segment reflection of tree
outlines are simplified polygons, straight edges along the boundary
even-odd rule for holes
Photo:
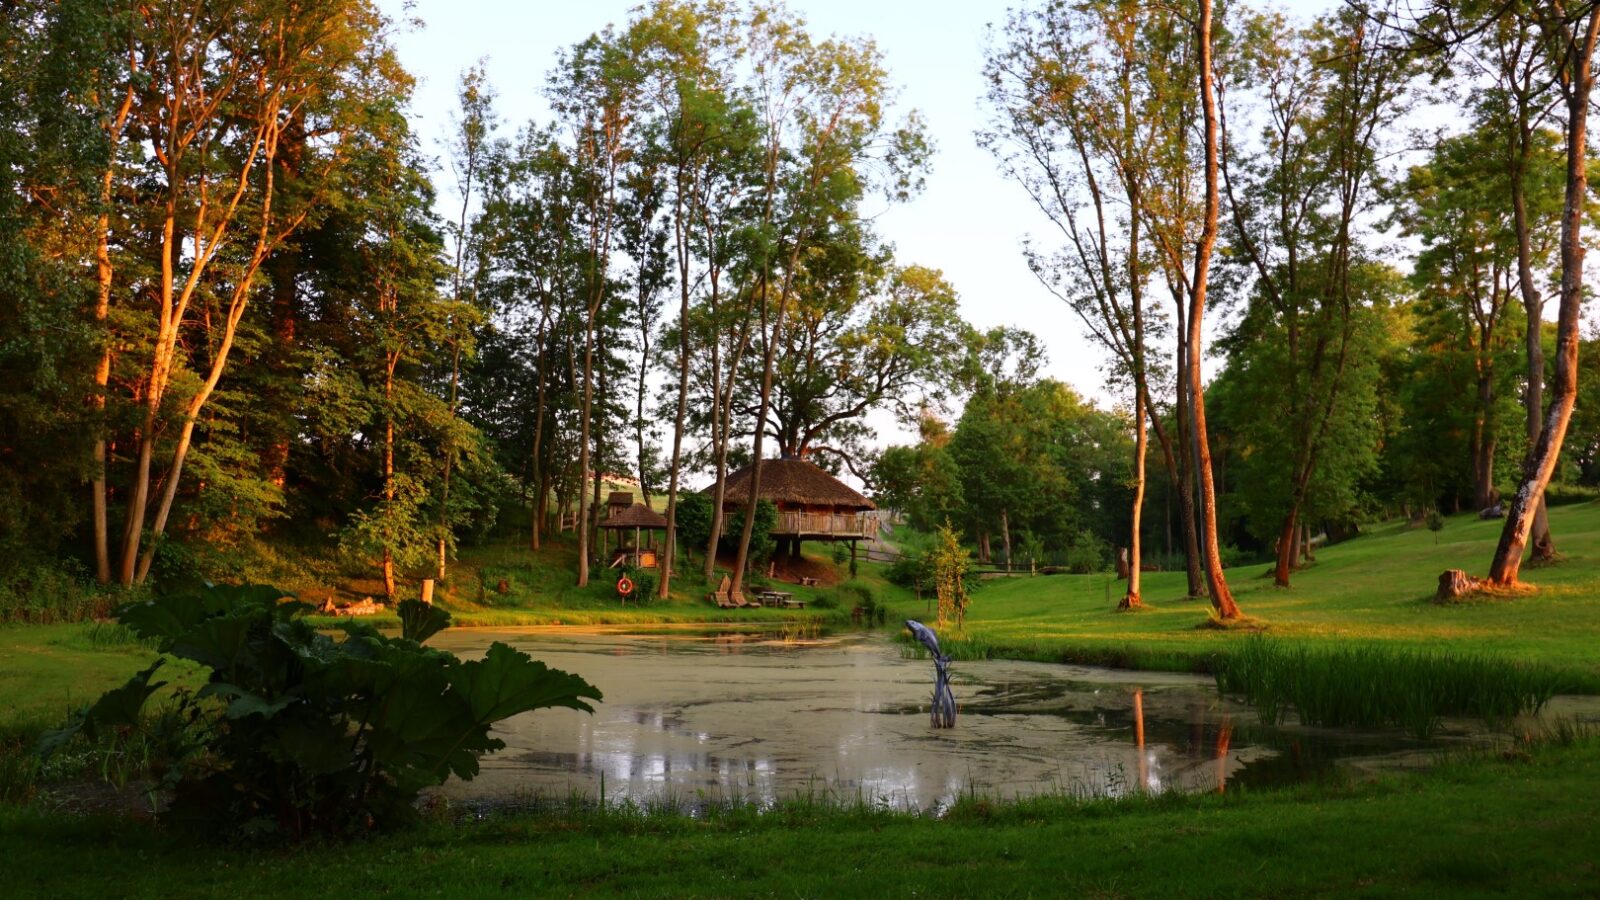
[[[1229,752],[1233,727],[1231,716],[1224,714],[1216,742],[1217,776],[1217,794],[1225,792],[1227,759]]]
[[[1147,792],[1151,790],[1148,760],[1145,748],[1145,740],[1144,717],[1142,697],[1142,689],[1136,689],[1133,693],[1133,707],[1139,783],[1140,789]]]

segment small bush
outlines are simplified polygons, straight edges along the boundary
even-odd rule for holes
[[[1092,574],[1106,570],[1110,564],[1110,546],[1089,533],[1079,537],[1078,542],[1066,548],[1063,554],[1063,565],[1071,574]]]
[[[906,553],[890,564],[885,573],[885,578],[892,584],[909,589],[930,593],[934,590],[932,572],[925,555],[918,553]]]
[[[880,601],[875,592],[869,585],[857,583],[848,583],[840,587],[840,593],[846,602],[863,610],[864,617],[869,623],[884,624],[887,619],[888,611],[887,604]]]

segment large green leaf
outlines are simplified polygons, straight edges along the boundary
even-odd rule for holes
[[[102,729],[120,727],[138,727],[141,723],[140,715],[145,703],[152,694],[168,683],[164,681],[152,681],[155,672],[165,663],[165,659],[158,659],[149,666],[134,675],[124,685],[106,692],[95,703],[79,713],[64,728],[46,732],[39,741],[37,749],[42,756],[48,757],[65,745],[81,731],[93,737]]]
[[[227,719],[239,719],[254,715],[260,715],[266,718],[271,718],[294,703],[300,698],[293,695],[283,696],[276,700],[269,700],[240,686],[225,682],[213,682],[201,688],[197,693],[197,697],[219,697],[229,700],[226,715]]]
[[[416,600],[405,600],[398,604],[397,609],[401,621],[403,638],[421,643],[449,626],[450,614],[439,607]]]
[[[340,725],[324,719],[308,720],[301,718],[279,723],[266,742],[265,748],[313,775],[327,775],[340,772],[354,765],[351,738]]]
[[[488,737],[488,727],[474,720],[468,706],[459,695],[449,690],[442,678],[422,676],[400,679],[382,698],[382,713],[374,720],[366,741],[375,761],[388,770],[408,789],[440,782],[450,773],[469,780],[478,773],[478,754],[500,748],[501,743]],[[406,768],[409,774],[394,770]]]
[[[230,672],[252,655],[250,635],[252,627],[259,623],[255,617],[228,615],[207,619],[197,624],[174,639],[168,652],[178,657],[190,659],[222,672]]]
[[[560,706],[593,713],[593,708],[583,699],[602,700],[601,692],[578,675],[554,669],[501,642],[494,642],[483,660],[464,663],[450,668],[445,675],[466,700],[476,722],[488,725],[525,711]]]
[[[207,619],[228,614],[266,611],[279,620],[284,620],[309,607],[301,603],[280,603],[288,594],[279,589],[262,585],[206,586],[195,592],[126,604],[115,612],[120,622],[142,637],[170,641],[175,640]]]

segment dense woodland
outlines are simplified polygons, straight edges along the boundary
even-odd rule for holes
[[[459,547],[487,540],[576,541],[579,585],[586,582],[603,474],[634,478],[675,524],[679,498],[749,460],[796,455],[858,480],[919,529],[954,525],[985,559],[1108,569],[1119,547],[1132,550],[1127,604],[1138,605],[1140,564],[1187,568],[1190,592],[1235,615],[1222,565],[1246,555],[1274,555],[1285,586],[1315,533],[1337,538],[1375,517],[1506,506],[1507,531],[1489,576],[1513,583],[1524,552],[1556,554],[1542,506],[1600,487],[1600,427],[1592,349],[1579,347],[1592,54],[1600,16],[1594,3],[1348,4],[1310,23],[1242,3],[1043,2],[1012,11],[988,38],[983,146],[1040,213],[1020,257],[1078,326],[1040,334],[964,322],[957,292],[981,300],[985,285],[949,285],[933,260],[900,259],[867,215],[917,193],[934,150],[919,116],[894,107],[894,78],[870,38],[818,35],[784,6],[658,0],[551,59],[546,120],[502,122],[488,62],[461,73],[458,109],[439,159],[408,119],[412,79],[394,56],[394,24],[367,2],[14,0],[0,6],[0,503],[0,544],[12,593],[60,576],[128,588],[169,577],[240,577],[269,545],[337,555],[394,594],[401,579],[446,576]],[[1040,373],[1075,343],[1103,357],[1110,398],[1099,403]],[[708,541],[733,545],[735,583],[761,544],[752,514],[725,523],[714,495]],[[881,447],[869,417],[889,414],[918,432],[915,445]]]

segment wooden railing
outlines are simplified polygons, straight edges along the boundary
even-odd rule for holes
[[[872,524],[866,513],[812,513],[796,511],[780,511],[772,533],[783,535],[823,535],[866,538],[872,534]]]

